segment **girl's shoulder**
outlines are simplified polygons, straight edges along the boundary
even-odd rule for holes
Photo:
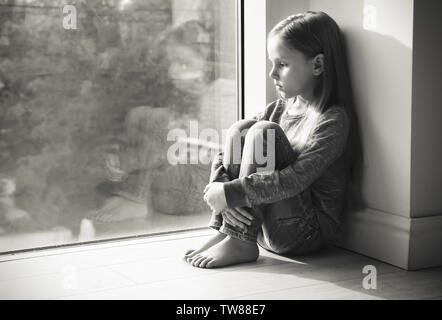
[[[345,132],[349,129],[350,125],[348,113],[344,107],[340,105],[333,105],[326,110],[321,116],[316,129],[319,132],[331,130],[334,131],[338,130],[339,131]]]
[[[348,114],[344,106],[340,105],[334,105],[330,107],[324,112],[323,117],[326,119],[334,119],[340,121],[348,122]]]

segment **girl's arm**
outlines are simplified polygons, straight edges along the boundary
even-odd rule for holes
[[[332,108],[336,111],[331,110],[327,111],[329,115],[326,120],[316,129],[317,142],[308,148],[300,154],[296,161],[284,169],[271,172],[261,172],[252,174],[246,177],[239,178],[223,184],[228,207],[239,207],[257,205],[263,203],[272,203],[287,198],[295,196],[307,188],[317,179],[322,175],[325,171],[344,151],[348,135],[349,125],[346,112],[340,108]]]

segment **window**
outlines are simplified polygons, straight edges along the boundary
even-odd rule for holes
[[[238,119],[237,34],[237,0],[117,0],[83,1],[71,6],[60,0],[12,0],[0,6],[0,252],[202,227],[207,225],[210,210],[202,199],[203,190],[209,179],[210,165],[207,160],[222,146],[222,132]],[[197,161],[191,158],[198,153]]]

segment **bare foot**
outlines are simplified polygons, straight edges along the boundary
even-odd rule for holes
[[[193,256],[193,257],[189,262],[193,266],[203,268],[210,268],[227,266],[229,265],[256,261],[259,255],[259,250],[256,243],[241,240],[227,236],[224,240],[214,245],[207,250]]]
[[[223,240],[227,235],[219,232],[218,232],[206,242],[198,249],[191,249],[186,252],[184,256],[185,260],[190,263],[190,259],[197,254],[198,254],[206,250]]]

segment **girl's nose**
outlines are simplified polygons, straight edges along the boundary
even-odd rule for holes
[[[273,66],[269,74],[269,77],[276,80],[278,79],[278,76],[276,71],[274,67]]]

